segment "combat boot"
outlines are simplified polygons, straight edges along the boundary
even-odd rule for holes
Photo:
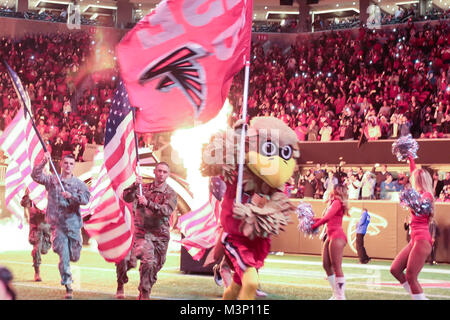
[[[38,266],[36,267],[35,265],[34,270],[35,270],[34,281],[38,282],[42,281],[41,277],[40,276],[40,271]]]
[[[124,299],[125,297],[124,292],[124,288],[122,283],[118,283],[117,289],[115,297],[117,298],[115,299]]]
[[[143,290],[139,292],[138,300],[150,300],[149,296],[149,292],[145,290]]]
[[[66,285],[65,284],[66,290],[66,295],[65,293],[64,299],[72,299],[73,297],[73,291],[70,284]]]

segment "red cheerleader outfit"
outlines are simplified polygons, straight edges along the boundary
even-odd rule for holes
[[[323,224],[327,223],[327,238],[331,240],[332,239],[336,239],[340,238],[345,240],[347,243],[347,237],[343,230],[342,226],[342,222],[344,214],[344,208],[341,201],[337,199],[333,199],[331,203],[326,209],[326,213],[323,217],[319,219],[315,219],[315,223],[312,225],[312,229],[315,229]]]
[[[243,274],[249,267],[253,267],[258,270],[260,268],[264,265],[264,261],[269,252],[271,242],[270,238],[261,238],[257,237],[252,240],[245,236],[240,232],[239,228],[241,221],[233,217],[233,207],[236,197],[236,192],[237,184],[235,183],[231,184],[227,183],[227,188],[223,198],[220,216],[221,224],[223,228],[223,232],[221,240],[225,249],[225,253],[232,263],[235,273],[233,277],[234,282],[239,285],[243,285],[241,281]],[[245,203],[249,198],[243,197],[242,203]]]
[[[413,210],[410,210],[411,214],[411,221],[410,225],[411,231],[411,236],[410,243],[414,246],[414,242],[418,240],[427,240],[432,246],[433,242],[431,235],[429,231],[429,223],[430,215],[416,215]],[[428,192],[421,194],[423,198],[433,199],[432,195]]]
[[[430,215],[416,215],[414,211],[410,209],[411,217],[411,221],[410,225],[411,235],[410,241],[411,245],[414,245],[414,242],[418,240],[427,240],[432,246],[433,242],[431,235],[429,231],[429,223]],[[433,200],[433,196],[428,192],[419,193],[423,199]],[[415,169],[415,164],[414,160],[411,156],[409,159],[410,169],[411,175]]]

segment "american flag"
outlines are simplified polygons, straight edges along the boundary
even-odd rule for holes
[[[135,171],[136,167],[136,147],[134,141],[134,127],[132,110],[128,98],[127,92],[122,81],[119,81],[118,88],[114,97],[106,125],[104,149],[105,158],[105,165],[113,187],[117,194],[121,195],[124,189],[136,181]]]
[[[205,204],[196,210],[191,211],[181,216],[178,221],[178,228],[184,237],[181,241],[181,243],[190,254],[194,260],[200,260],[203,256],[208,248],[213,247],[216,243],[219,232],[219,221],[221,206],[221,202],[215,198],[211,193],[208,200]]]
[[[92,198],[89,210],[83,210],[82,215],[86,217],[91,216],[83,225],[87,233],[96,240],[100,254],[109,262],[118,262],[124,258],[131,248],[133,240],[133,232],[132,205],[123,201],[122,196],[123,190],[136,180],[135,172],[136,164],[136,147],[134,141],[134,128],[132,110],[128,100],[128,96],[121,80],[113,100],[106,126],[104,150],[104,162],[97,180],[92,183],[91,190]]]
[[[45,210],[47,203],[46,191],[44,186],[38,184],[32,180],[31,175],[32,167],[38,159],[42,159],[44,151],[32,123],[31,117],[26,115],[25,108],[31,111],[31,105],[29,97],[23,87],[19,78],[15,72],[5,63],[13,84],[22,106],[12,121],[5,130],[0,138],[0,146],[8,156],[9,160],[9,164],[6,172],[5,183],[5,200],[6,208],[10,211],[22,221],[23,219],[23,209],[16,205],[18,200],[25,194],[25,189],[28,188],[30,198],[39,209]]]
[[[99,146],[94,156],[93,160],[93,164],[89,171],[91,177],[91,181],[89,190],[91,194],[91,196],[88,204],[80,206],[80,213],[83,218],[87,218],[88,216],[92,216],[94,211],[99,205],[103,194],[103,190],[106,189],[106,185],[101,183],[102,175],[107,173],[103,170],[104,164],[104,159],[103,146]]]

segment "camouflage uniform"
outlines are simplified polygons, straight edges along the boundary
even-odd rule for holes
[[[137,257],[136,259],[134,244],[131,249],[121,262],[116,263],[116,270],[117,280],[118,286],[123,288],[123,285],[127,283],[128,282],[128,278],[127,274],[128,270],[129,270],[136,267],[137,265]]]
[[[62,190],[55,175],[43,173],[43,169],[47,161],[45,158],[40,164],[33,168],[32,177],[34,181],[45,186],[48,193],[48,204],[46,214],[46,221],[50,224],[52,236],[53,251],[59,255],[60,259],[58,267],[60,272],[62,285],[70,285],[72,282],[72,276],[70,270],[70,261],[75,262],[79,260],[82,246],[81,230],[82,224],[82,219],[80,213],[80,205],[85,205],[89,202],[90,196],[89,190],[85,183],[74,176],[66,179],[61,179],[64,189],[73,196],[69,199],[65,199],[62,194]]]
[[[28,195],[25,195],[22,199],[21,204],[24,208],[28,208],[29,216],[28,220],[30,229],[29,232],[29,243],[33,245],[32,255],[33,259],[33,268],[38,269],[41,263],[41,254],[46,254],[51,246],[51,242],[50,225],[45,222],[45,213],[34,205]]]
[[[122,261],[118,269],[118,282],[119,280],[119,274],[126,274],[125,267],[136,266],[136,260],[133,261],[133,257],[141,260],[140,269],[140,281],[139,288],[140,294],[150,294],[152,287],[156,282],[157,278],[157,274],[164,264],[166,259],[166,254],[170,237],[170,232],[169,219],[177,204],[177,196],[174,190],[164,182],[161,186],[157,186],[153,183],[141,185],[143,193],[149,204],[145,207],[138,204],[137,195],[139,194],[138,185],[136,183],[124,190],[123,196],[126,202],[133,202],[134,212],[135,237],[132,251],[130,254],[130,260]]]

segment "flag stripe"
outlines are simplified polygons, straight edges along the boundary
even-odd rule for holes
[[[102,155],[104,164],[96,181],[91,184],[91,192],[93,198],[89,207],[82,210],[85,216],[90,214],[90,218],[84,223],[86,232],[97,241],[99,252],[106,261],[113,262],[119,262],[127,255],[132,246],[134,227],[131,217],[132,205],[124,202],[122,198],[122,190],[135,181],[136,154],[134,139],[134,127],[132,114],[125,88],[120,82],[111,107],[105,130],[105,143]]]
[[[218,236],[220,209],[220,202],[210,193],[208,202],[207,202],[199,208],[185,214],[181,216],[178,222],[178,227],[184,237],[181,241],[181,243],[190,254],[194,260],[198,260],[203,256],[207,249],[215,245]]]
[[[20,204],[20,199],[24,194],[27,187],[30,191],[30,199],[41,209],[45,209],[44,203],[46,207],[46,191],[44,186],[36,184],[31,178],[30,174],[32,170],[31,166],[38,157],[43,155],[44,151],[36,132],[33,127],[31,118],[29,113],[25,117],[24,108],[31,110],[30,100],[20,81],[16,73],[6,64],[8,72],[20,102],[22,106],[17,113],[0,138],[0,146],[9,157],[10,162],[6,171],[5,182],[5,205],[14,215],[23,219],[23,208],[17,202]]]

